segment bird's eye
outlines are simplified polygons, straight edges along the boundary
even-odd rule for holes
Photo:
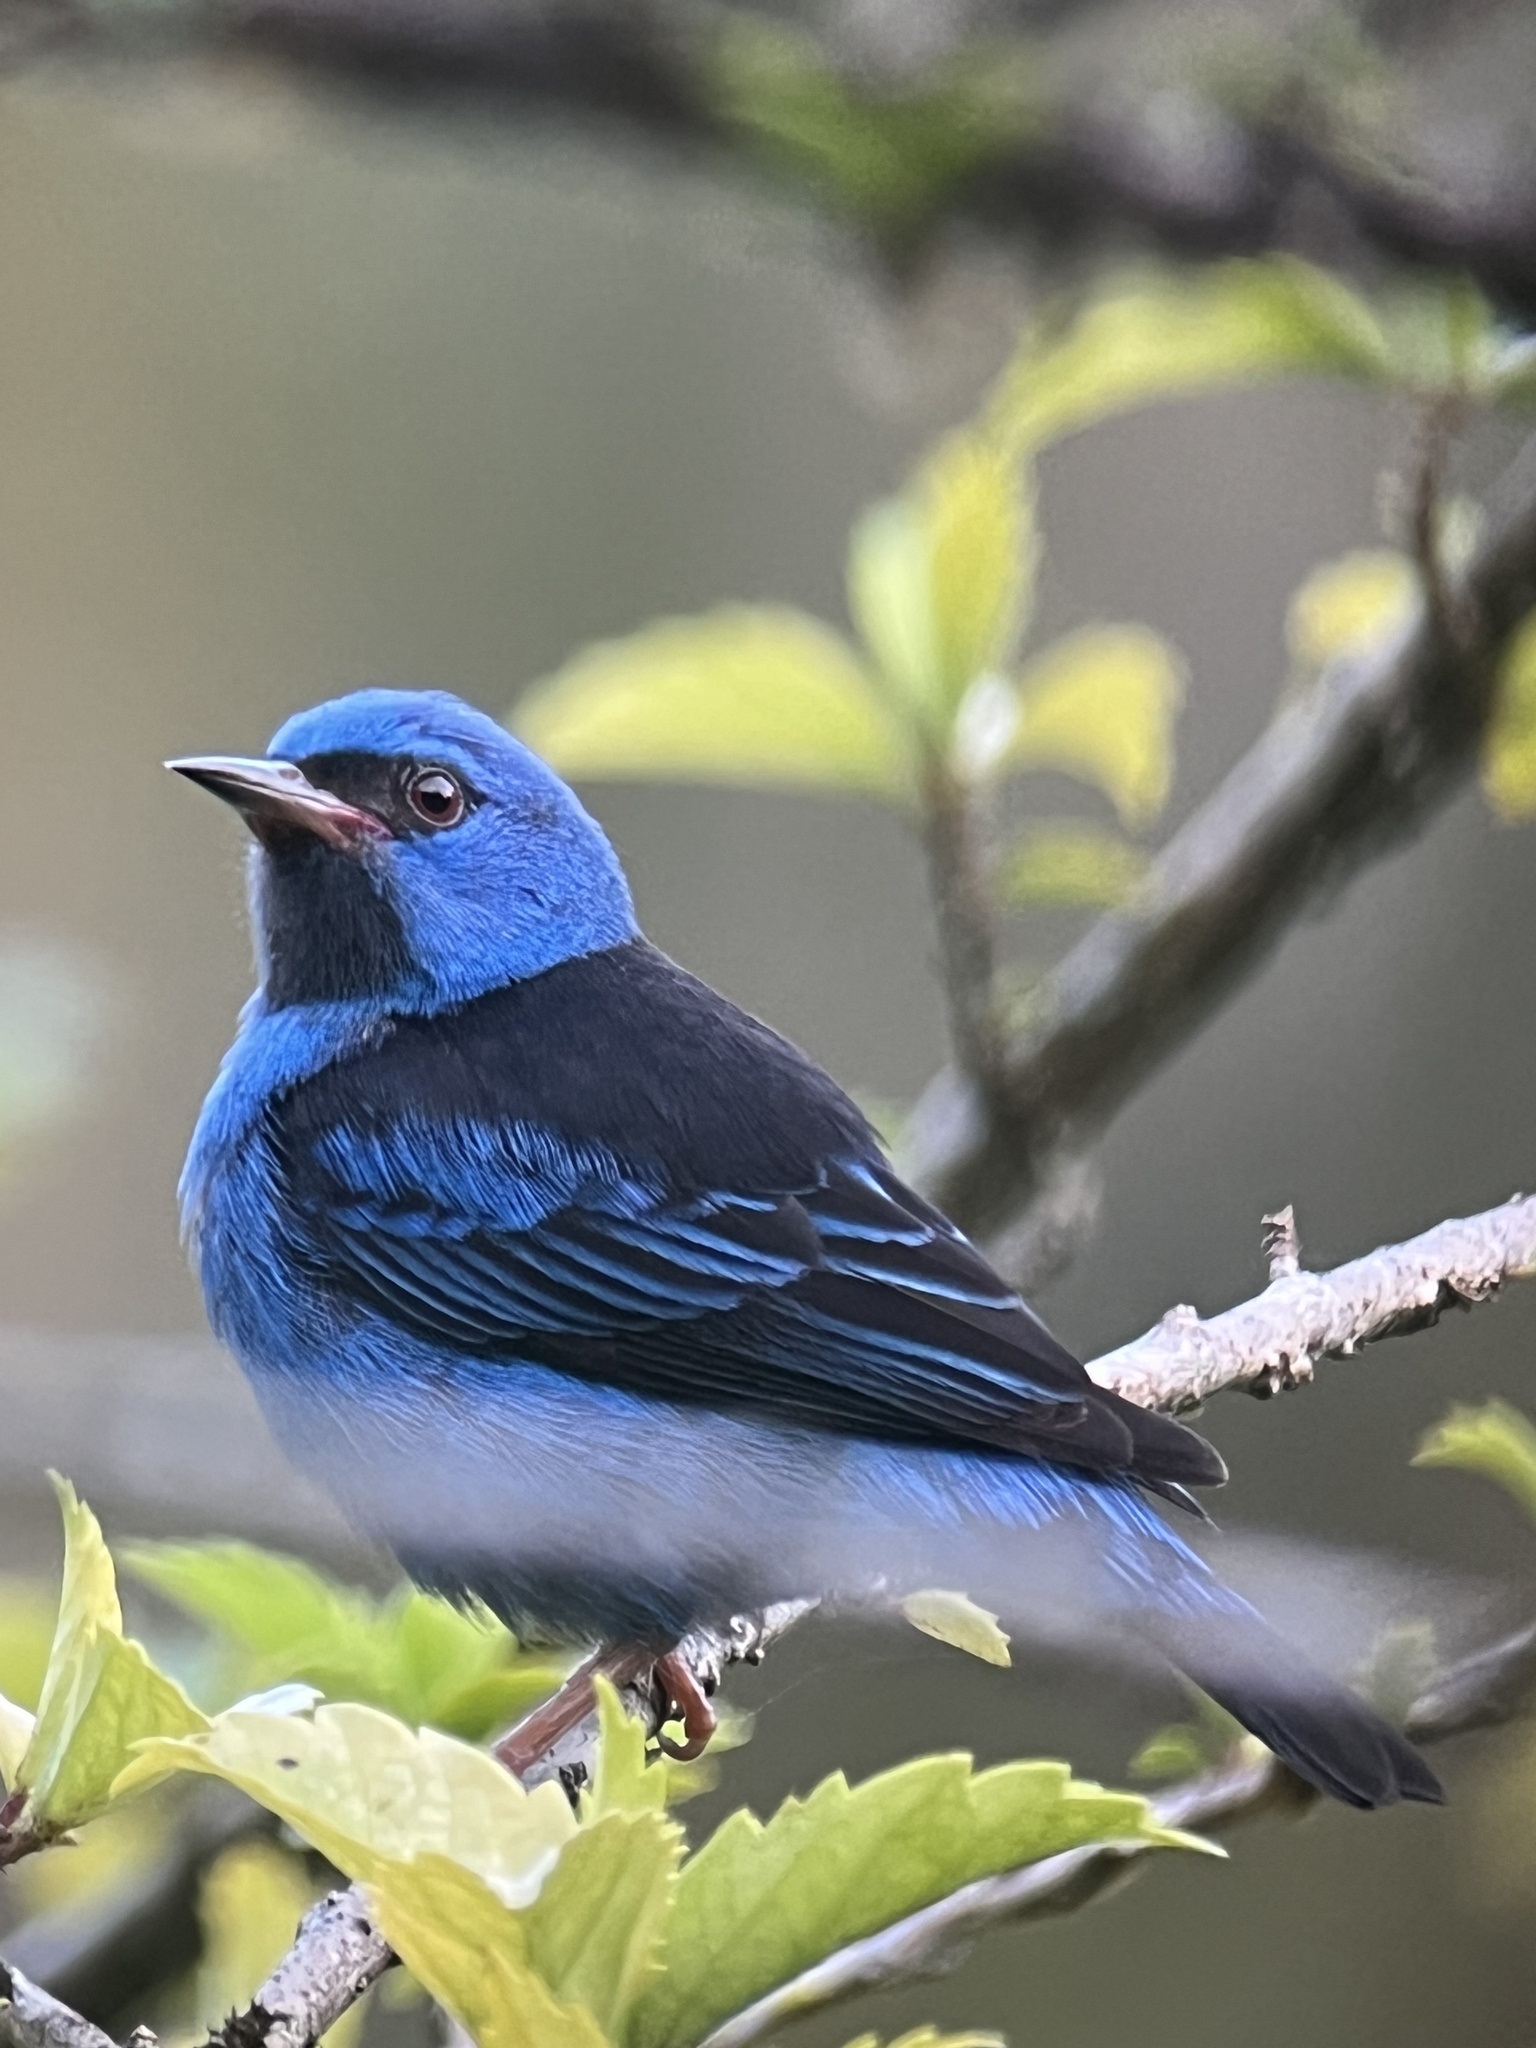
[[[465,811],[465,797],[457,780],[445,770],[434,768],[417,772],[409,781],[406,793],[412,809],[426,823],[438,829],[458,823]]]

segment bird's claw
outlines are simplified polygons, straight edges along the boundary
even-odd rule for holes
[[[662,1754],[675,1761],[692,1762],[703,1754],[718,1727],[718,1716],[687,1660],[674,1650],[657,1659],[653,1676],[665,1696],[665,1707],[670,1710],[666,1718],[681,1722],[685,1740],[679,1743],[660,1731],[656,1739]]]

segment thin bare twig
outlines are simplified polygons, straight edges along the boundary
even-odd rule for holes
[[[1370,1343],[1430,1326],[1448,1310],[1489,1300],[1507,1280],[1536,1274],[1536,1197],[1519,1197],[1477,1216],[1448,1221],[1402,1244],[1387,1246],[1326,1273],[1309,1273],[1284,1264],[1261,1295],[1206,1320],[1188,1305],[1172,1308],[1146,1335],[1091,1362],[1093,1379],[1141,1405],[1184,1413],[1226,1387],[1267,1395],[1308,1381],[1319,1358],[1348,1356]]]

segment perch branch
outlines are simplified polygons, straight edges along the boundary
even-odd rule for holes
[[[1263,736],[1169,843],[1127,905],[1101,918],[1042,983],[1032,1006],[1034,1021],[1007,1047],[1003,1104],[948,1072],[931,1084],[911,1121],[915,1170],[937,1202],[973,1233],[1001,1240],[1001,1256],[1062,1158],[1081,1150],[1155,1068],[1204,1024],[1236,982],[1255,971],[1304,907],[1422,827],[1469,777],[1493,706],[1499,655],[1536,600],[1536,442],[1528,445],[1499,485],[1482,543],[1465,569],[1447,576],[1444,605],[1420,606],[1414,620],[1380,650],[1329,669],[1313,688],[1286,701]]]

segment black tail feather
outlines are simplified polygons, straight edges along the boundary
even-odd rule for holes
[[[1172,1629],[1157,1631],[1181,1669],[1306,1782],[1329,1796],[1357,1808],[1373,1809],[1404,1800],[1441,1804],[1445,1796],[1439,1781],[1417,1750],[1372,1707],[1307,1661],[1255,1615],[1237,1612],[1194,1623],[1182,1618]]]

